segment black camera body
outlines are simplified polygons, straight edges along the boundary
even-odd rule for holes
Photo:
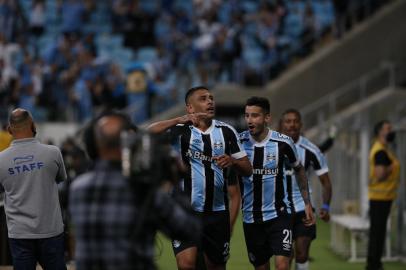
[[[163,135],[153,134],[143,130],[138,130],[137,132],[129,131],[123,131],[121,134],[122,160],[122,169],[123,175],[133,182],[144,185],[153,186],[158,186],[166,181],[173,182],[178,180],[179,174],[179,158],[176,152],[173,148],[169,139]]]

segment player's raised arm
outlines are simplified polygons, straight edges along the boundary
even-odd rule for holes
[[[146,129],[152,133],[161,133],[172,127],[177,125],[180,124],[192,123],[194,125],[198,125],[199,121],[207,116],[207,114],[205,113],[195,113],[191,114],[187,114],[179,117],[176,117],[171,119],[159,121],[151,124]]]

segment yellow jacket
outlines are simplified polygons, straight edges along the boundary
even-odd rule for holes
[[[1,130],[0,131],[0,152],[9,147],[13,138],[12,137],[7,131]]]
[[[369,176],[369,185],[368,196],[370,200],[380,200],[384,201],[393,200],[396,198],[400,175],[400,163],[393,152],[387,148],[381,143],[379,141],[375,141],[370,151],[369,158],[370,171]],[[381,150],[385,151],[391,161],[391,165],[392,169],[390,174],[385,180],[381,181],[377,181],[376,177],[374,173],[375,164],[374,159],[376,153]]]

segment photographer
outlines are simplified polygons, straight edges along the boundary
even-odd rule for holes
[[[137,179],[128,179],[123,176],[121,169],[121,160],[122,154],[120,142],[120,134],[124,131],[134,130],[126,116],[118,113],[109,113],[96,119],[85,134],[89,156],[95,159],[94,169],[90,172],[78,177],[71,185],[69,202],[71,218],[74,227],[76,242],[75,258],[77,270],[88,269],[155,269],[153,260],[154,254],[154,238],[158,229],[172,237],[176,237],[184,239],[194,239],[197,235],[201,225],[178,204],[155,185],[137,184]],[[150,179],[153,183],[157,179]]]

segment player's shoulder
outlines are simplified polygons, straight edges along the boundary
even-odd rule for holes
[[[41,142],[40,147],[41,147],[45,150],[43,151],[47,151],[51,153],[58,154],[61,152],[59,147],[55,146],[56,145],[42,144]]]
[[[277,131],[271,130],[270,139],[271,140],[287,143],[287,144],[291,145],[293,144],[293,140],[288,136]]]
[[[230,128],[234,130],[234,127],[233,127],[229,124],[225,122],[215,119],[213,120],[214,122],[215,127],[225,127]]]
[[[305,137],[303,136],[301,136],[299,142],[299,146],[308,150],[314,153],[319,153],[320,151],[320,150],[315,144]]]
[[[237,132],[233,126],[225,122],[218,120],[214,120],[213,119],[215,128],[221,128],[221,129],[230,131],[234,133],[235,134],[237,134]]]

